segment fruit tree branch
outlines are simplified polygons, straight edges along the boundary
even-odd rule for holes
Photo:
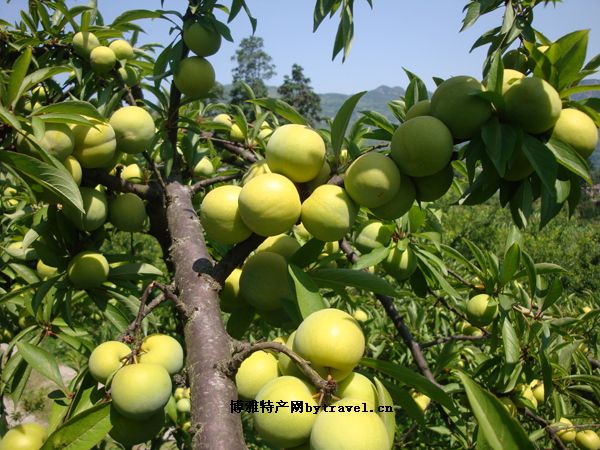
[[[214,267],[211,271],[212,278],[222,286],[227,278],[235,268],[241,265],[252,251],[254,251],[266,238],[253,233],[249,238],[231,248],[227,253]]]
[[[211,133],[204,133],[202,137],[211,141],[215,146],[228,151],[240,157],[246,161],[250,163],[254,163],[259,159],[256,154],[252,151],[231,141],[226,140],[214,137]]]
[[[474,336],[467,335],[461,334],[456,335],[446,336],[441,336],[431,341],[421,344],[422,349],[430,347],[452,341],[474,341],[487,339],[490,336],[485,334]]]
[[[101,184],[117,192],[128,193],[133,193],[146,200],[157,199],[160,195],[159,191],[156,186],[132,183],[120,177],[114,176],[109,174],[104,171],[97,169],[86,169],[83,178],[90,186]]]
[[[229,181],[241,178],[242,174],[241,172],[227,175],[221,175],[199,181],[192,185],[190,188],[193,194],[195,194],[199,192],[207,187],[217,183]]]
[[[556,447],[562,450],[568,450],[560,438],[557,434],[557,429],[551,426],[550,427],[551,423],[542,418],[543,417],[538,416],[526,407],[524,411],[526,416],[532,419],[544,428],[547,432],[556,445]]]

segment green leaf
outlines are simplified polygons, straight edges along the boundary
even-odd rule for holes
[[[236,339],[241,339],[253,321],[255,316],[253,308],[249,307],[243,308],[233,311],[229,318],[227,322],[226,329],[229,335]]]
[[[297,112],[292,106],[285,102],[279,99],[267,98],[262,98],[258,99],[252,99],[247,101],[264,107],[294,124],[307,125],[307,123],[300,113]]]
[[[520,248],[518,243],[514,242],[508,249],[505,254],[503,260],[501,272],[499,277],[499,281],[500,285],[503,285],[510,281],[518,269],[520,260]]]
[[[515,364],[520,360],[520,355],[519,340],[514,328],[511,323],[507,316],[504,320],[502,328],[502,335],[505,357],[506,362],[509,364]]]
[[[527,158],[534,168],[536,173],[546,188],[551,192],[555,192],[555,183],[557,172],[557,162],[553,152],[549,151],[549,148],[536,138],[524,133],[522,149]]]
[[[17,130],[21,130],[21,125],[17,117],[8,110],[6,109],[1,105],[0,106],[0,120],[6,124]]]
[[[87,450],[91,449],[103,440],[108,434],[112,428],[112,424],[110,418],[110,413],[111,407],[110,403],[104,403],[86,410],[70,419],[52,433],[48,438],[40,450],[53,450],[57,449],[66,450]]]
[[[588,84],[586,85],[580,85],[568,88],[561,91],[561,97],[566,98],[572,95],[590,91],[596,91],[600,90],[600,84]]]
[[[485,146],[485,150],[500,176],[504,176],[506,169],[514,150],[517,140],[517,134],[512,126],[504,124],[500,124],[497,118],[493,117],[483,125],[481,132],[481,136]]]
[[[293,282],[295,295],[296,299],[302,318],[305,318],[314,312],[328,307],[327,303],[323,299],[320,294],[317,286],[311,278],[299,267],[291,263],[287,268]]]
[[[47,163],[27,155],[17,153],[3,150],[0,154],[0,162],[9,165],[27,177],[32,179],[57,196],[58,196],[62,203],[83,213],[82,201],[80,191],[73,178],[64,166],[54,167]]]
[[[352,267],[355,270],[361,270],[370,267],[375,266],[385,259],[389,256],[390,248],[388,247],[381,246],[376,248],[370,252],[359,257]]]
[[[344,138],[353,112],[358,102],[367,91],[363,91],[353,95],[345,101],[336,114],[331,125],[331,145],[335,159],[338,160],[339,153],[344,142]]]
[[[60,388],[64,391],[66,387],[61,376],[58,365],[53,355],[40,347],[24,342],[18,342],[16,345],[21,355],[38,373],[52,381]]]
[[[554,63],[558,77],[558,89],[559,91],[566,87],[578,78],[579,71],[581,70],[585,62],[588,40],[589,30],[582,30],[570,33],[557,40],[551,47],[549,56]]]
[[[546,144],[546,147],[553,153],[556,158],[557,162],[582,178],[589,184],[591,185],[592,183],[587,164],[585,160],[569,145],[552,137]]]
[[[38,116],[43,116],[40,118],[44,118],[47,115],[53,114],[76,115],[88,116],[100,120],[104,120],[103,118],[96,108],[91,103],[84,101],[75,100],[71,101],[64,101],[64,102],[47,105],[35,110],[31,115]],[[94,124],[93,121],[86,120],[86,124]]]
[[[455,407],[454,403],[447,393],[423,376],[411,370],[391,362],[368,358],[362,358],[361,364],[386,374],[426,395],[449,410],[454,411]]]
[[[290,261],[292,263],[300,267],[306,267],[313,262],[317,260],[318,256],[322,253],[322,250],[325,244],[324,242],[314,238],[312,238],[303,245],[300,249],[295,252]]]
[[[392,443],[394,442],[394,437],[396,429],[395,413],[393,412],[379,412],[378,415],[382,420],[386,428],[388,434],[389,442]],[[393,406],[393,402],[392,398],[390,394],[383,384],[376,378],[374,378],[374,385],[375,383],[378,399],[378,406]]]
[[[112,26],[115,27],[121,24],[127,24],[133,21],[143,19],[153,19],[162,17],[162,11],[145,10],[141,9],[139,10],[130,10],[123,13],[114,19]]]
[[[409,84],[406,90],[404,98],[406,110],[410,109],[414,104],[420,101],[428,99],[428,92],[425,83],[417,76],[411,72],[404,68],[403,69],[409,79]]]
[[[71,72],[72,68],[65,66],[55,66],[53,67],[48,67],[37,70],[26,76],[20,86],[11,104],[11,108],[14,109],[18,100],[25,91],[27,91],[41,82],[56,75],[67,72]]]
[[[5,104],[11,104],[14,100],[18,100],[17,95],[29,68],[32,55],[32,47],[26,47],[18,58],[17,58],[12,67],[12,72],[8,84],[6,95],[6,100]]]
[[[115,280],[119,279],[124,280],[136,280],[145,277],[154,277],[154,278],[162,276],[162,273],[159,269],[152,265],[147,263],[127,263],[110,269],[109,278]]]
[[[377,294],[392,296],[396,296],[397,292],[387,281],[375,275],[366,272],[349,269],[335,269],[328,268],[324,269],[320,269],[309,272],[309,276],[316,282],[318,286],[333,289],[337,291],[343,291],[348,287],[353,287]]]
[[[457,372],[458,377],[460,378],[466,392],[470,404],[484,438],[492,449],[499,450],[535,450],[534,446],[529,439],[526,433],[520,425],[510,414],[501,402],[489,392],[478,385],[465,374],[461,372]]]
[[[461,28],[461,32],[473,25],[477,21],[480,16],[481,3],[477,1],[473,1],[466,5],[463,11],[467,11],[463,20],[463,24]]]

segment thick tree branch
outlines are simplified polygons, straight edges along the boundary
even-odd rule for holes
[[[222,448],[230,450],[240,450],[246,448],[243,437],[240,416],[230,413],[230,402],[237,399],[237,393],[234,381],[219,370],[218,364],[231,358],[231,340],[225,330],[221,317],[218,294],[220,285],[206,272],[212,268],[213,262],[204,241],[202,226],[192,206],[190,189],[175,180],[167,184],[167,220],[172,242],[170,256],[175,269],[174,278],[179,298],[186,306],[190,314],[184,330],[187,353],[187,369],[191,387],[192,423],[199,427],[193,437],[192,449],[209,449]],[[199,274],[193,269],[198,265],[205,266],[207,270]]]
[[[209,186],[219,183],[233,180],[238,179],[242,177],[242,172],[226,175],[221,175],[199,181],[192,185],[190,188],[193,194],[197,193]]]

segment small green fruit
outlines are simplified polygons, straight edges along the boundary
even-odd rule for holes
[[[284,257],[276,253],[263,251],[250,256],[243,267],[239,282],[240,286],[240,293],[247,302],[258,310],[271,311],[277,310],[283,307],[283,303],[291,298],[292,294],[288,283],[288,270],[287,263]]]
[[[431,100],[421,100],[413,105],[406,113],[405,118],[405,122],[415,117],[424,116],[430,115],[431,109]]]
[[[257,351],[243,361],[235,376],[236,386],[240,397],[246,399],[253,400],[261,389],[269,382],[279,376],[278,371],[278,365],[277,358],[270,353],[263,351]]]
[[[124,343],[117,341],[107,341],[97,346],[92,352],[89,359],[88,365],[90,373],[95,380],[105,385],[109,377],[123,366],[125,358],[131,353],[131,349]]]
[[[47,437],[47,432],[44,427],[36,423],[24,423],[16,426],[12,428],[4,435],[0,441],[0,450],[37,450],[42,447]]]
[[[118,60],[128,60],[134,58],[134,51],[131,45],[126,41],[122,39],[118,39],[113,41],[109,44],[109,48],[113,51],[115,55]]]
[[[234,244],[243,241],[249,237],[252,233],[242,218],[239,207],[239,199],[242,189],[238,186],[227,185],[217,187],[204,196],[200,210],[200,219],[205,232],[209,238],[225,244]]]
[[[72,206],[66,205],[63,206],[63,211],[67,218],[80,230],[90,232],[98,229],[105,223],[108,213],[108,203],[105,193],[89,187],[80,187],[80,191],[83,203],[84,214],[83,215]]]
[[[344,187],[352,199],[360,205],[370,208],[375,208],[379,207],[393,199],[399,190],[401,179],[400,171],[391,159],[379,153],[370,152],[361,156],[352,163],[346,171],[344,181]]]
[[[215,73],[211,64],[204,58],[197,56],[191,56],[180,61],[179,66],[173,77],[173,81],[178,89],[185,95],[191,98],[206,98],[215,85]]]
[[[136,154],[147,150],[151,150],[150,147],[155,135],[155,126],[153,118],[147,111],[140,107],[136,106],[127,106],[119,109],[112,114],[109,122],[115,133],[117,146],[117,150],[124,153],[132,154]]]
[[[95,288],[99,287],[107,280],[109,272],[109,267],[108,262],[102,254],[90,251],[86,251],[80,253],[70,260],[68,267],[67,274],[74,286],[82,289]]]
[[[170,336],[162,334],[153,334],[144,338],[140,348],[139,363],[156,364],[163,366],[171,376],[177,373],[183,368],[184,362],[184,354],[182,346],[177,340]]]
[[[75,143],[73,154],[83,168],[101,168],[110,162],[114,155],[116,150],[116,142],[115,133],[111,125],[107,123],[97,123],[92,127],[85,125],[77,125],[73,128],[73,132]]]
[[[90,32],[85,31],[83,32],[77,32],[73,37],[72,43],[74,52],[78,55],[83,58],[89,58],[91,51],[96,47],[100,46],[100,42],[94,34]]]
[[[221,45],[221,36],[217,30],[211,24],[195,22],[187,22],[184,24],[183,35],[183,39],[187,47],[198,56],[204,57],[213,55],[218,52]]]
[[[358,213],[358,209],[351,198],[343,188],[335,185],[328,184],[317,187],[307,199],[302,203],[301,212],[301,220],[306,230],[316,238],[326,242],[336,241],[343,238],[351,229]]]
[[[99,46],[90,51],[90,64],[93,71],[99,74],[105,74],[111,71],[115,66],[117,59],[113,50],[108,47],[104,46]]]
[[[466,314],[469,321],[473,324],[480,327],[488,325],[492,322],[498,313],[498,305],[488,294],[479,294],[468,300],[466,306]]]
[[[142,199],[134,193],[125,193],[117,196],[110,204],[109,213],[109,220],[118,230],[129,232],[139,232],[143,230],[146,221],[148,217],[145,209],[145,205]]]

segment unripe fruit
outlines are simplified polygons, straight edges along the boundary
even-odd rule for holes
[[[503,77],[502,94],[505,94],[508,89],[517,81],[521,79],[525,78],[525,74],[516,70],[508,69],[504,69],[503,73]]]
[[[335,395],[341,399],[350,398],[367,403],[367,408],[374,409],[378,404],[378,396],[374,385],[367,377],[357,372],[353,372],[339,383]]]
[[[251,165],[243,176],[242,181],[242,186],[248,183],[252,179],[264,174],[272,173],[268,165],[266,160],[263,159],[256,162]]]
[[[165,419],[165,411],[161,409],[154,414],[147,418],[142,420],[135,420],[120,414],[115,408],[111,408],[110,417],[112,428],[109,434],[116,441],[128,448],[134,445],[146,442],[157,436],[160,432],[164,425]]]
[[[411,178],[407,176],[402,176],[399,190],[392,200],[377,208],[372,208],[371,211],[374,215],[380,219],[389,220],[393,220],[402,216],[408,212],[416,199],[416,191],[415,186]]]
[[[300,401],[312,407],[318,406],[313,396],[314,389],[306,383],[297,378],[289,376],[284,376],[275,379],[266,384],[258,393],[256,397],[256,402],[271,401],[275,405],[280,401],[287,402],[288,407],[280,407],[277,412],[255,412],[253,415],[256,431],[270,446],[287,448],[299,445],[308,439],[317,416],[311,412],[305,410],[301,413],[297,412],[292,413],[289,406],[291,401]]]
[[[269,237],[258,246],[256,250],[256,253],[266,251],[276,253],[281,255],[287,260],[291,258],[294,253],[301,247],[298,241],[292,237],[284,234]]]
[[[572,428],[569,428],[569,426],[573,425],[571,421],[563,417],[561,417],[558,423],[562,424],[560,431],[556,432],[557,436],[564,442],[573,442],[576,437],[576,429]]]
[[[90,64],[94,72],[101,74],[105,74],[111,71],[115,66],[117,59],[113,50],[108,47],[104,46],[99,46],[90,51]]]
[[[431,99],[431,115],[441,120],[448,128],[455,139],[469,139],[479,132],[482,125],[492,116],[492,108],[489,102],[475,95],[485,90],[478,80],[469,76],[456,76],[446,80],[438,86]]]
[[[214,174],[214,168],[213,164],[210,159],[206,155],[193,167],[193,175],[198,178],[204,178],[209,177]]]
[[[499,398],[500,401],[501,402],[512,417],[515,417],[517,412],[517,408],[511,399],[507,397],[503,397]]]
[[[289,179],[279,174],[272,173],[258,176],[245,184],[239,196],[239,212],[245,224],[254,232],[262,236],[272,236],[286,232],[294,225],[300,216],[301,210],[300,198],[297,189]]]
[[[477,326],[485,326],[491,323],[498,313],[498,305],[488,294],[480,294],[468,299],[466,306],[466,314],[469,322]]]
[[[189,398],[183,398],[179,400],[178,399],[176,406],[177,411],[181,413],[189,413],[191,410],[191,403]]]
[[[139,232],[143,230],[147,218],[148,218],[143,200],[134,193],[126,193],[117,196],[110,204],[109,213],[109,220],[116,228],[122,231],[133,232]]]
[[[131,45],[126,41],[122,39],[118,39],[113,41],[109,44],[109,48],[113,51],[115,55],[118,60],[124,60],[133,59],[134,55],[134,51]]]
[[[113,113],[110,119],[110,124],[114,129],[118,151],[130,154],[136,154],[148,149],[154,138],[155,132],[155,126],[153,118],[147,111],[140,107],[136,106],[127,106],[119,109]]]
[[[79,230],[91,232],[101,227],[106,222],[108,211],[108,205],[106,195],[101,191],[87,187],[81,187],[80,191],[82,199],[84,214],[82,214],[72,206],[64,205],[63,212],[67,217]]]
[[[95,288],[99,287],[108,279],[109,267],[108,262],[102,254],[89,251],[84,251],[72,258],[68,265],[67,274],[69,278],[74,286],[82,289]]]
[[[230,140],[236,142],[244,142],[245,138],[245,136],[240,127],[235,123],[230,126],[231,127],[229,135]]]
[[[376,248],[389,245],[392,235],[392,230],[379,221],[373,220],[365,223],[354,235],[354,246],[362,253],[368,253]]]
[[[138,359],[140,363],[155,364],[163,366],[171,376],[177,373],[182,369],[184,362],[184,355],[183,348],[177,340],[170,336],[162,334],[155,334],[145,337],[142,342]]]
[[[307,199],[302,204],[301,213],[301,220],[306,230],[316,238],[326,242],[336,241],[344,237],[351,229],[358,213],[358,209],[346,191],[341,187],[334,185],[327,184],[317,187]]]
[[[180,61],[178,69],[174,74],[173,81],[178,89],[185,95],[192,98],[206,98],[215,84],[215,73],[211,64],[204,58],[197,56],[191,56]]]
[[[598,130],[593,120],[586,114],[576,109],[570,108],[562,110],[558,119],[554,127],[552,136],[572,146],[584,159],[589,157],[594,151],[598,143]]]
[[[125,358],[131,353],[131,349],[124,343],[117,341],[107,341],[97,346],[91,353],[88,364],[90,373],[95,380],[106,385],[108,377],[123,366]]]
[[[44,427],[36,423],[24,423],[16,426],[12,428],[4,435],[0,441],[0,450],[37,450],[42,447],[47,437],[47,432]]]
[[[483,334],[483,332],[481,329],[474,326],[469,323],[469,322],[466,321],[462,321],[458,323],[456,327],[458,332],[469,336],[479,336]]]
[[[400,173],[396,165],[391,159],[379,153],[370,152],[361,156],[352,163],[346,171],[344,181],[344,187],[352,199],[360,205],[370,208],[376,208],[388,202],[395,196],[399,189],[401,178]]]
[[[336,411],[318,414],[311,433],[310,442],[311,450],[350,449],[355,450],[389,450],[391,446],[386,428],[378,414],[374,412],[363,412],[362,402],[355,399],[350,398],[340,400],[332,405]],[[352,408],[352,412],[348,412],[347,408]],[[342,408],[341,412],[338,407]],[[352,407],[356,407],[357,411]]]
[[[67,170],[71,175],[78,186],[81,184],[82,174],[82,169],[80,164],[78,160],[72,156],[68,156],[65,160],[61,161]]]
[[[168,373],[162,365],[138,363],[126,366],[122,368],[114,375],[111,386],[112,403],[119,413],[130,419],[141,420],[148,418],[164,408],[171,396],[172,384]]]
[[[187,47],[198,56],[204,57],[213,55],[218,52],[221,45],[221,36],[217,30],[211,24],[194,22],[185,22],[183,30],[183,39]]]
[[[533,380],[530,384],[531,389],[533,395],[538,403],[543,403],[545,398],[545,394],[544,385],[542,381],[538,380]]]
[[[405,122],[397,128],[393,135],[391,145],[391,155],[402,173],[415,177],[421,177],[431,175],[440,171],[450,162],[453,150],[452,136],[448,128],[439,119],[429,116],[420,116]]]
[[[130,164],[125,167],[121,173],[121,177],[125,180],[134,183],[144,183],[144,175],[142,170],[139,165],[134,163],[135,164]]]
[[[430,115],[431,107],[431,100],[421,100],[413,105],[405,114],[405,122],[415,117],[424,116]]]
[[[259,310],[272,311],[282,308],[284,300],[292,298],[288,281],[288,272],[287,263],[284,257],[278,254],[270,252],[261,252],[253,255],[248,258],[242,270],[239,282],[241,295],[249,304]]]
[[[220,306],[222,310],[229,313],[242,308],[248,304],[246,302],[242,297],[240,293],[240,279],[242,270],[236,267],[227,278],[219,295],[220,297]]]
[[[525,384],[520,384],[515,387],[513,399],[516,405],[522,407],[533,407],[533,409],[537,409],[538,404],[529,385]],[[527,404],[528,401],[531,405]],[[527,402],[522,401],[526,400]]]
[[[578,447],[583,450],[600,450],[600,438],[596,432],[592,430],[583,430],[576,433],[576,437],[575,440]]]
[[[355,319],[346,312],[333,308],[329,308],[314,312],[304,319],[298,328],[294,339],[293,350],[309,361],[314,365],[330,370],[334,379],[341,380],[350,374],[359,362],[363,355],[365,346],[365,340],[362,330]]]
[[[292,124],[287,124],[276,129],[272,134],[266,147],[265,155],[271,172],[283,174],[294,182],[306,182],[315,178],[319,173],[323,165],[325,154],[325,143],[318,133],[304,125]]]
[[[514,150],[503,178],[508,181],[518,181],[522,180],[526,178],[534,172],[534,169],[521,147],[516,147]]]
[[[201,206],[200,213],[200,217],[204,230],[209,238],[227,244],[234,244],[245,240],[253,233],[243,221],[239,209],[239,197],[242,190],[239,186],[229,185],[217,187],[204,196]]]
[[[212,121],[218,123],[231,127],[233,124],[231,117],[227,114],[223,113],[216,115],[212,120]]]
[[[72,130],[67,124],[57,123],[46,123],[43,137],[38,141],[35,137],[31,136],[41,148],[45,150],[60,161],[64,161],[74,150],[74,136]],[[18,143],[19,150],[28,153],[37,153],[37,151],[27,139],[21,139]]]
[[[542,79],[538,78],[524,78],[515,82],[504,94],[504,102],[505,104],[504,115],[509,121],[521,127],[525,131],[532,134],[539,134],[548,130],[554,126],[560,116],[562,105],[560,97],[558,93],[549,83]]]
[[[510,69],[521,72],[525,72],[528,68],[529,63],[528,61],[528,57],[517,49],[515,49],[507,52],[502,58],[503,64],[506,69]]]
[[[391,250],[387,258],[382,263],[384,270],[398,281],[403,281],[409,278],[415,271],[417,267],[417,259],[413,251],[410,247],[403,249],[394,246]]]
[[[254,399],[262,387],[272,380],[278,377],[278,369],[276,357],[270,353],[263,351],[257,351],[244,360],[236,373],[235,380],[238,393],[241,398],[252,400]]]
[[[127,65],[124,67],[119,67],[118,72],[124,83],[129,87],[133,87],[139,83],[139,75],[133,67]]]
[[[416,197],[419,201],[430,202],[437,200],[443,196],[450,188],[452,184],[454,176],[454,172],[451,164],[448,164],[447,166],[437,173],[424,177],[415,177],[413,180],[416,190]]]
[[[75,140],[75,145],[73,155],[79,162],[83,168],[100,168],[105,166],[114,156],[116,149],[116,144],[115,133],[111,125],[107,123],[97,123],[92,127],[85,125],[76,125],[73,129],[73,133]]]
[[[100,45],[100,43],[96,36],[90,32],[84,31],[82,32],[77,32],[73,37],[72,43],[74,52],[78,55],[83,58],[88,58],[92,50]]]
[[[47,265],[40,259],[37,263],[36,266],[36,270],[39,276],[43,279],[49,278],[53,276],[57,273],[57,269],[58,268]]]

